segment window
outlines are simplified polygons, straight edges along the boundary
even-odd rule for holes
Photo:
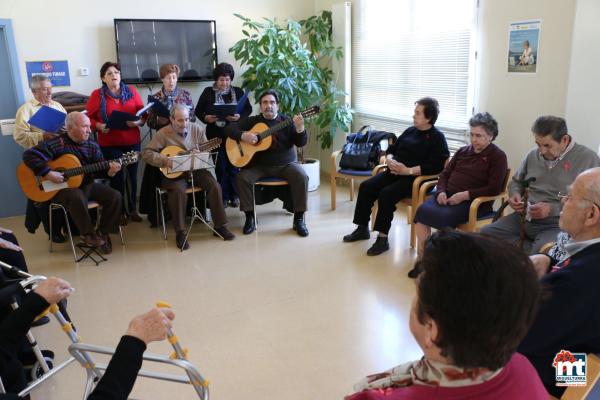
[[[473,37],[475,31],[476,9],[475,0],[355,0],[353,4],[352,31],[352,103],[356,112],[355,125],[371,125],[375,128],[400,133],[411,125],[415,101],[424,96],[435,97],[439,102],[441,111],[436,126],[444,132],[452,151],[468,142],[468,121],[472,113],[474,65]]]

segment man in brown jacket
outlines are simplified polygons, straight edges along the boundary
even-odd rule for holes
[[[142,152],[142,156],[145,162],[156,167],[173,167],[173,162],[167,156],[160,154],[161,149],[173,145],[191,151],[199,145],[207,141],[204,127],[194,123],[190,123],[189,112],[186,106],[174,105],[171,111],[170,124],[160,129],[154,136]],[[176,236],[177,247],[183,250],[189,249],[189,245],[185,239],[185,215],[187,199],[186,189],[188,188],[187,174],[183,174],[174,180],[163,176],[161,186],[168,191],[168,203],[173,219]],[[221,198],[221,187],[211,172],[206,169],[194,170],[194,184],[205,190],[210,208],[214,224],[214,230],[225,240],[233,240],[235,236],[226,227],[227,221]]]

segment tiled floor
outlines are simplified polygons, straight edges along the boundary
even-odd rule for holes
[[[34,236],[23,230],[23,217],[0,219],[0,225],[15,231],[25,251],[30,270],[37,274],[59,276],[70,281],[76,290],[69,300],[69,309],[84,342],[114,347],[133,315],[147,310],[158,300],[170,301],[177,315],[173,329],[189,352],[190,359],[210,382],[211,399],[274,399],[278,400],[339,399],[352,392],[352,385],[366,374],[380,371],[401,362],[418,358],[421,352],[408,330],[408,314],[415,285],[405,275],[412,265],[415,253],[408,248],[408,228],[404,214],[396,216],[390,237],[392,250],[377,257],[367,257],[365,253],[371,242],[344,244],[340,239],[354,228],[351,223],[354,203],[348,201],[347,188],[340,189],[337,211],[330,211],[329,186],[323,185],[319,191],[310,193],[307,220],[310,237],[298,238],[291,229],[292,218],[283,211],[279,201],[258,208],[259,232],[248,236],[242,235],[243,214],[227,208],[231,228],[238,237],[232,242],[223,242],[213,237],[206,228],[198,224],[193,229],[190,250],[181,253],[175,248],[173,232],[165,242],[158,230],[149,228],[149,223],[131,224],[125,228],[126,246],[122,247],[114,240],[114,252],[98,268],[89,261],[74,265],[68,246],[59,244],[54,254],[48,253],[46,238],[41,229]],[[79,399],[83,393],[84,369],[72,364],[34,393],[33,399]],[[149,399],[195,399],[191,387],[140,378],[131,397]],[[42,347],[53,349],[59,359],[66,357],[67,340],[55,321],[34,331]],[[149,350],[161,354],[171,354],[167,343],[154,343]]]

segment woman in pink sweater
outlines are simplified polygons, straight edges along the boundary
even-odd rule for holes
[[[133,115],[145,105],[134,87],[121,82],[120,68],[119,64],[109,61],[104,63],[100,70],[100,75],[102,82],[102,86],[92,92],[86,107],[92,130],[97,131],[97,139],[105,158],[109,160],[121,157],[122,154],[134,150],[140,152],[140,127],[144,125],[145,118],[134,121],[127,121],[125,126],[110,127],[109,118],[114,111],[124,112]],[[137,212],[136,202],[137,186],[137,163],[133,163],[124,168],[111,179],[111,186],[123,194],[124,204],[123,208],[132,221],[141,223],[141,218]],[[126,185],[124,174],[128,174],[126,179],[128,183]]]
[[[414,337],[425,354],[420,360],[403,364],[385,372],[368,376],[353,388],[358,391],[345,400],[375,400],[476,399],[547,400],[549,397],[535,370],[525,357],[515,352],[518,345],[530,327],[536,312],[541,290],[536,276],[528,257],[516,247],[482,235],[453,231],[434,233],[426,243],[423,257],[416,267],[419,272],[416,295],[412,303],[409,326]]]

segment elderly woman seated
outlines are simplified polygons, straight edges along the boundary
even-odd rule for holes
[[[434,196],[420,206],[417,211],[414,219],[418,241],[418,252],[421,257],[424,243],[431,233],[431,226],[437,229],[446,228],[454,228],[468,220],[470,204],[473,199],[480,196],[492,196],[500,193],[507,173],[507,158],[504,152],[491,142],[498,136],[498,124],[488,112],[475,114],[469,122],[471,128],[470,135],[471,144],[463,147],[457,151],[439,177]],[[492,202],[487,202],[478,209],[480,215],[492,212]]]
[[[347,397],[346,400],[455,399],[500,399],[525,400],[548,399],[548,395],[535,370],[526,358],[515,351],[532,324],[540,296],[541,288],[529,258],[515,246],[478,234],[455,231],[437,232],[426,242],[422,259],[417,262],[418,276],[416,294],[412,303],[409,325],[412,335],[425,354],[421,359],[403,364],[385,372],[369,376],[355,386],[356,393]]]

